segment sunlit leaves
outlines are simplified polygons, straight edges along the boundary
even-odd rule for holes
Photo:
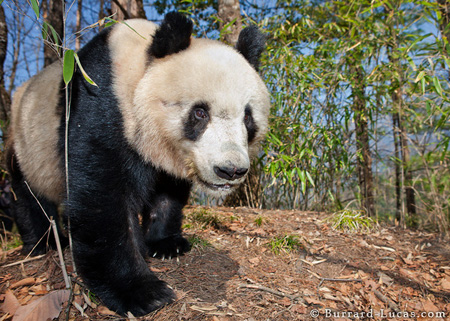
[[[73,50],[67,50],[64,55],[63,64],[63,78],[66,85],[68,85],[71,80],[73,76],[75,63],[74,57],[75,53]]]
[[[81,63],[77,54],[76,55],[76,52],[74,56],[78,66],[79,67],[82,74],[86,81],[90,84],[98,87],[97,85],[85,71]]]
[[[51,34],[52,35],[54,44],[59,45],[59,37],[55,29],[51,25],[44,21],[41,30],[42,34],[42,38],[45,40],[48,40],[49,36],[49,29]]]
[[[90,77],[86,72],[83,67],[81,63],[77,54],[72,50],[67,50],[64,55],[63,66],[63,78],[66,85],[68,85],[72,79],[75,69],[75,60],[77,64],[77,65],[86,81],[90,84],[94,86],[98,86],[97,85]]]
[[[40,14],[39,13],[39,4],[37,0],[30,0],[32,8],[35,14],[37,19],[39,19]]]

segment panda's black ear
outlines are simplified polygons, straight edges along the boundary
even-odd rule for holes
[[[249,26],[241,31],[236,45],[236,48],[258,72],[259,69],[259,63],[260,57],[264,49],[266,37],[260,32],[256,26]]]
[[[153,41],[149,49],[149,54],[154,57],[161,58],[171,54],[177,53],[189,47],[193,26],[193,22],[183,15],[177,12],[171,12],[166,14],[164,19],[160,26],[155,33],[153,37]]]

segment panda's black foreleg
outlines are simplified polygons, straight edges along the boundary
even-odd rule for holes
[[[55,248],[56,246],[54,237],[50,227],[50,222],[47,217],[57,220],[58,216],[57,206],[53,203],[45,198],[35,194],[36,198],[33,196],[32,191],[26,184],[22,173],[13,153],[11,151],[8,156],[8,167],[11,177],[11,185],[15,198],[11,204],[11,211],[15,222],[21,235],[23,244],[22,253],[26,254],[37,255],[45,253],[49,247]],[[60,232],[60,241],[63,247],[68,244],[67,239]]]
[[[127,202],[127,197],[120,195],[122,191],[104,190],[99,189],[86,191],[74,189],[70,196],[69,207],[74,256],[76,267],[84,282],[92,292],[98,295],[108,308],[122,315],[126,315],[129,310],[134,316],[142,316],[174,300],[176,296],[171,289],[151,272],[142,254],[145,246],[137,215],[131,212]]]
[[[183,220],[182,209],[186,205],[190,192],[191,184],[187,181],[176,179],[168,175],[160,174],[156,188],[156,192],[151,198],[150,205],[144,210],[143,217],[143,226],[145,237],[145,241],[148,248],[149,257],[169,258],[178,256],[190,250],[190,243],[181,235],[182,218]]]

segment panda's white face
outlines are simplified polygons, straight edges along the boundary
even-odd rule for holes
[[[187,50],[153,61],[137,88],[134,101],[135,122],[134,139],[137,144],[137,148],[147,160],[177,177],[190,179],[205,191],[217,195],[222,195],[229,192],[244,180],[250,166],[250,156],[256,152],[258,143],[264,136],[267,130],[267,119],[269,111],[269,96],[266,88],[258,74],[242,56],[233,49],[216,42],[202,39],[194,39]]]

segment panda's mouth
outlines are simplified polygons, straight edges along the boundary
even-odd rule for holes
[[[229,191],[234,188],[234,185],[226,183],[227,184],[217,184],[209,183],[200,179],[199,178],[200,183],[209,189],[216,191]]]

